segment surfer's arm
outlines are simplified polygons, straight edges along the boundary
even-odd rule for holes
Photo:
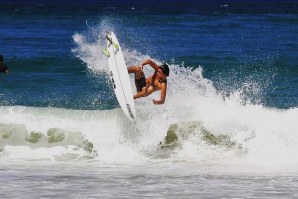
[[[159,66],[154,62],[150,59],[146,59],[148,60],[144,60],[141,65],[142,69],[143,69],[144,66],[148,64],[155,70],[159,70],[158,69]]]
[[[160,100],[153,100],[153,102],[155,105],[164,104],[166,96],[167,84],[165,83],[163,83],[161,89],[161,96]]]

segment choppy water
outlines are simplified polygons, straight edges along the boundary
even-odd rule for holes
[[[257,2],[235,1],[230,2],[156,1],[99,1],[75,1],[71,3],[62,1],[0,1],[0,51],[10,69],[9,74],[0,74],[0,174],[1,198],[186,198],[296,198],[297,194],[298,103],[297,54],[298,44],[297,30],[298,18],[296,1]],[[107,61],[101,50],[105,46],[104,35],[105,30],[113,30],[119,39],[128,66],[138,64],[148,57],[159,63],[168,63],[171,69],[166,102],[163,106],[154,106],[151,100],[159,97],[158,93],[136,101],[137,124],[130,123],[119,108],[107,75]],[[165,136],[172,132],[176,133],[174,141]],[[147,67],[144,72],[149,75],[151,71]]]

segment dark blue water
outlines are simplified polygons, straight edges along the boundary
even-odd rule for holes
[[[9,74],[0,74],[0,105],[16,105],[40,107],[58,107],[74,109],[108,109],[118,107],[116,100],[106,75],[102,73],[94,73],[73,51],[77,46],[72,37],[77,33],[82,34],[92,42],[96,37],[90,30],[86,24],[86,19],[91,28],[97,27],[104,21],[118,36],[124,49],[134,50],[143,55],[147,55],[157,60],[182,67],[203,68],[203,76],[211,80],[216,89],[225,96],[244,88],[243,92],[248,101],[266,106],[280,108],[298,107],[298,34],[298,3],[294,1],[180,1],[54,1],[2,1],[0,3],[0,54],[4,55],[4,61],[9,67]],[[242,85],[248,82],[257,84],[257,90]]]

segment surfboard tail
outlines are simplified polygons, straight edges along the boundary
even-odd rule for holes
[[[126,104],[129,116],[134,122],[134,124],[135,122],[136,124],[135,117],[134,115],[135,115],[132,110],[130,104]]]

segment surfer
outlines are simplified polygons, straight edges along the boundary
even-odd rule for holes
[[[153,98],[153,103],[156,104],[162,104],[165,102],[167,87],[167,79],[166,79],[169,75],[169,69],[168,65],[164,64],[159,66],[156,63],[149,59],[147,59],[141,63],[141,66],[132,66],[128,68],[128,72],[130,73],[134,73],[135,75],[135,84],[137,89],[137,93],[134,95],[134,99],[140,98],[141,97],[145,97],[156,91],[160,90],[161,92],[160,100],[154,100]],[[143,67],[148,64],[155,70],[153,74],[146,79],[143,71]]]
[[[3,57],[4,56],[0,55],[0,72],[3,73],[8,73],[8,69],[7,65],[3,63]]]

